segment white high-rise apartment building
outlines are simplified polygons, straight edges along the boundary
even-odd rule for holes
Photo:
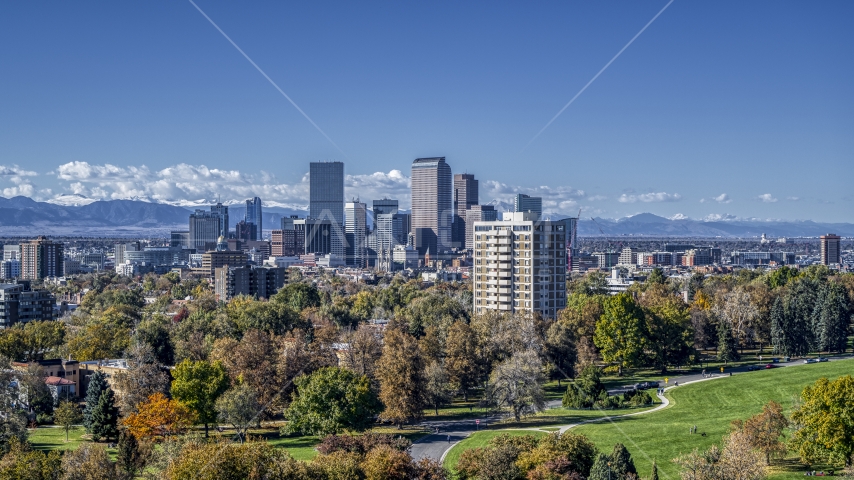
[[[358,268],[365,268],[367,264],[366,239],[367,223],[366,225],[367,211],[366,204],[358,201],[354,201],[345,203],[344,209],[345,223],[344,227],[346,239],[346,252],[345,261],[348,266],[354,266]]]
[[[567,229],[565,221],[537,221],[538,214],[533,212],[509,212],[503,214],[503,219],[494,221],[479,221],[474,223],[474,266],[472,271],[475,313],[485,313],[491,310],[502,312],[538,314],[545,318],[555,318],[558,311],[566,307],[566,258]]]

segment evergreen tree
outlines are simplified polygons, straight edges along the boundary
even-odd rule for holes
[[[610,456],[600,452],[596,457],[592,466],[587,480],[615,480],[616,477],[612,477],[612,472],[609,464],[611,460]]]
[[[92,413],[97,406],[102,392],[108,388],[105,374],[100,371],[96,371],[89,376],[89,381],[86,393],[85,402],[86,404],[83,413],[83,423],[85,428],[88,433],[91,433],[91,423]]]
[[[718,353],[717,357],[719,361],[722,361],[726,364],[730,361],[735,361],[740,358],[737,346],[737,341],[732,333],[732,329],[729,323],[722,319],[718,325]]]
[[[818,340],[819,350],[824,351],[844,352],[846,347],[850,320],[848,308],[848,301],[846,291],[842,285],[835,283],[827,283],[822,290],[821,303],[816,309],[817,321],[815,322],[818,329],[816,333]]]
[[[786,303],[787,327],[786,331],[791,349],[788,355],[793,356],[802,356],[818,348],[815,333],[818,329],[814,311],[819,300],[817,293],[820,287],[818,282],[810,278],[801,278],[794,282],[794,287],[787,296]]]
[[[787,333],[786,316],[782,298],[778,296],[774,301],[770,314],[772,343],[774,353],[782,355],[789,355],[791,347],[789,341]]]
[[[144,465],[144,457],[140,449],[136,437],[125,430],[122,430],[119,435],[117,448],[116,467],[117,473],[120,479],[131,479],[135,478],[136,474]]]
[[[625,479],[629,473],[630,474],[637,475],[637,471],[630,454],[626,448],[622,443],[617,443],[614,447],[611,457],[610,463],[611,467],[611,474],[613,479]]]
[[[118,421],[118,409],[115,405],[115,400],[113,391],[109,387],[103,391],[91,416],[91,429],[92,439],[97,442],[104,438],[108,439],[118,437],[118,431],[117,427]]]

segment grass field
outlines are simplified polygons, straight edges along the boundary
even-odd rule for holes
[[[719,441],[728,430],[732,420],[748,417],[759,412],[768,400],[779,401],[788,412],[804,387],[821,377],[833,378],[851,373],[854,368],[854,360],[848,360],[752,372],[683,386],[669,391],[668,396],[673,402],[670,407],[656,412],[577,427],[571,432],[587,435],[602,451],[610,451],[615,443],[623,443],[628,448],[642,477],[649,477],[652,461],[657,460],[661,480],[678,480],[678,470],[671,460],[680,454],[689,452],[694,448],[704,449]],[[453,467],[463,450],[484,445],[500,431],[490,431],[476,434],[456,446],[446,457],[446,465]],[[804,468],[791,458],[772,466],[772,480],[788,480],[803,476]],[[692,425],[697,425],[698,434],[688,434]],[[814,469],[828,469],[828,466],[815,466]],[[524,434],[528,432],[514,430],[514,434]]]

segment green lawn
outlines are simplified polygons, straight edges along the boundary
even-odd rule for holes
[[[624,443],[631,453],[642,477],[649,477],[652,461],[657,460],[661,480],[678,480],[678,470],[671,460],[682,453],[690,452],[694,447],[704,449],[719,441],[728,430],[732,420],[748,417],[761,411],[763,405],[771,399],[780,402],[788,412],[804,387],[822,376],[833,378],[853,372],[851,360],[757,371],[679,387],[667,393],[673,403],[667,408],[653,413],[583,425],[570,431],[588,436],[602,451],[610,451],[615,443]],[[485,445],[491,438],[503,432],[497,430],[476,433],[456,446],[448,453],[445,463],[450,469],[455,466],[460,454],[466,449]],[[602,412],[556,409],[545,413],[544,417],[555,416],[551,425],[573,423],[572,416],[586,417],[621,414],[628,412],[624,410]],[[791,458],[772,466],[772,480],[791,480],[802,477],[805,469]],[[532,421],[538,428],[547,428],[547,422],[532,416]],[[511,434],[543,434],[545,433],[510,430]],[[697,425],[698,434],[688,434],[692,425]],[[828,470],[829,466],[813,466],[817,470]],[[626,377],[623,383],[632,383]]]
[[[771,400],[781,403],[788,412],[804,387],[822,376],[832,378],[851,373],[853,360],[757,371],[679,387],[668,392],[668,396],[674,403],[666,409],[648,414],[581,426],[572,431],[589,437],[602,450],[608,451],[618,442],[624,443],[632,455],[641,476],[649,476],[652,461],[656,459],[662,480],[678,479],[678,471],[672,459],[695,448],[704,449],[719,441],[727,433],[732,420],[745,418],[760,412],[764,404]],[[785,462],[784,466],[774,466],[772,478],[779,480],[803,476],[804,468],[792,462]],[[697,425],[698,434],[688,434],[692,425]]]
[[[51,427],[40,427],[38,428],[29,430],[29,440],[34,449],[45,450],[74,450],[83,442],[89,441],[81,438],[85,431],[82,427],[73,428],[69,430],[68,439],[67,443],[65,439],[65,432],[63,428]]]

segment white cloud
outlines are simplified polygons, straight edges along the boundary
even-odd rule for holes
[[[592,195],[587,198],[588,201],[598,201],[605,200],[609,197],[602,195]]]
[[[714,197],[714,200],[719,203],[730,203],[731,201],[730,197],[725,193],[722,193],[722,194],[716,197]]]
[[[764,193],[766,194],[759,195],[757,198],[761,201],[765,203],[773,203],[778,201],[778,199],[774,197],[769,193]]]
[[[728,214],[710,214],[704,217],[703,221],[709,222],[726,221],[736,220],[739,218],[734,215]]]
[[[21,177],[38,176],[37,172],[25,170],[21,168],[17,165],[5,166],[7,165],[0,165],[0,176]]]
[[[658,193],[632,194],[631,195],[623,194],[617,199],[621,203],[632,203],[641,202],[645,203],[662,202],[675,202],[681,200],[681,195],[677,193],[671,194],[664,192],[656,192]]]
[[[791,201],[797,201],[801,200],[801,198],[796,196],[789,196],[791,197],[786,197],[786,200]]]

